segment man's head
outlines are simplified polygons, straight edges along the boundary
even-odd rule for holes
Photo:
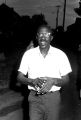
[[[43,25],[39,27],[37,35],[38,43],[41,49],[42,48],[46,48],[50,46],[50,42],[51,42],[53,38],[52,33],[52,31],[50,27],[45,25]]]

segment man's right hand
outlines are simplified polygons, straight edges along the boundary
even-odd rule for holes
[[[42,87],[42,86],[45,82],[45,80],[40,78],[35,78],[37,79],[34,79],[32,83],[35,85],[33,86],[36,86],[40,88]]]

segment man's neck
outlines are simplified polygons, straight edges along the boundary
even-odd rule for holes
[[[50,48],[50,46],[46,48],[40,48],[39,46],[40,50],[40,51],[44,58],[45,58],[48,53],[48,52]]]

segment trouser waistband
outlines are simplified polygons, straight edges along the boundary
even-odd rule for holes
[[[33,92],[36,96],[48,94],[59,92],[60,92],[60,90],[47,92],[43,93],[38,93],[37,91],[31,90],[31,92]]]

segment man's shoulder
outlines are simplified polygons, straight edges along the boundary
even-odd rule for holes
[[[58,48],[51,46],[51,50],[56,53],[61,54],[65,54],[65,52],[59,48]]]
[[[26,51],[25,50],[25,54],[31,54],[35,53],[38,49],[38,47],[34,47],[36,48],[32,48]]]

